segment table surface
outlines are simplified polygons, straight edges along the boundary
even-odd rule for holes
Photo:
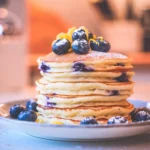
[[[98,142],[65,142],[49,140],[41,139],[30,136],[24,133],[13,130],[8,130],[10,131],[1,131],[0,136],[0,150],[32,150],[34,149],[39,150],[43,149],[44,150],[82,150],[82,149],[89,150],[149,150],[150,148],[150,133],[139,136],[134,137],[120,140],[112,141]]]

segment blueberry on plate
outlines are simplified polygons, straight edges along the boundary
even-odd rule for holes
[[[109,42],[106,41],[102,39],[103,40],[99,39],[95,39],[97,40],[91,39],[90,42],[90,46],[92,50],[102,52],[108,52],[110,50],[110,46]]]
[[[83,118],[85,119],[81,120],[80,125],[95,125],[99,123],[92,117],[86,117],[88,118]]]
[[[145,121],[150,120],[150,114],[147,112],[143,110],[144,111],[140,111],[136,113],[134,118],[136,119],[134,120],[138,122],[139,121]]]
[[[85,30],[81,28],[77,29],[72,33],[72,39],[73,41],[79,39],[81,39],[79,40],[83,39],[87,40],[87,36]]]
[[[87,41],[83,39],[81,40],[77,40],[73,41],[72,46],[72,50],[77,54],[84,54],[88,53],[89,49],[89,45]]]
[[[69,50],[71,45],[70,41],[64,38],[63,39],[59,39],[53,42],[52,47],[53,52],[58,55],[62,55],[67,53]]]
[[[145,107],[140,107],[142,108],[136,108],[132,111],[130,115],[131,115],[132,121],[136,122],[141,121],[145,121],[150,120],[150,109],[149,109]]]
[[[15,105],[14,105],[11,107],[9,112],[11,117],[13,118],[17,118],[20,112],[24,110],[24,107],[18,104],[17,104]]]
[[[115,117],[111,117],[108,121],[107,124],[117,124],[124,123],[128,123],[127,119],[123,117],[119,116],[113,116]]]
[[[31,99],[32,100],[28,100],[26,103],[26,109],[29,110],[37,111],[36,107],[37,107],[38,104],[37,104],[35,100]]]
[[[36,121],[37,117],[37,115],[35,111],[31,110],[25,110],[21,112],[20,113],[18,116],[18,120],[27,121],[34,121],[32,122]]]

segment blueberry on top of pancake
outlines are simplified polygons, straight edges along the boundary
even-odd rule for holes
[[[99,39],[93,40],[95,39],[90,39],[90,46],[92,50],[102,52],[108,52],[110,50],[110,46],[109,42],[105,40],[101,37],[97,38]]]
[[[78,39],[82,40],[80,39],[84,39],[87,40],[87,36],[85,30],[80,28],[78,29],[76,29],[72,34],[72,39],[73,41]]]
[[[62,38],[64,39],[59,39],[55,41],[54,42],[52,46],[52,49],[55,54],[60,55],[66,54],[68,52],[70,48],[71,43],[70,42],[68,39]]]
[[[88,42],[84,39],[80,39],[82,40],[75,40],[72,44],[72,50],[77,54],[81,54],[79,55],[86,54],[87,54],[89,50],[89,46]]]

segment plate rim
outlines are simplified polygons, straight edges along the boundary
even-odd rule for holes
[[[134,122],[129,123],[117,124],[103,124],[99,125],[101,124],[95,125],[62,125],[50,124],[42,123],[34,122],[22,121],[15,119],[8,118],[1,116],[0,115],[0,120],[3,120],[8,122],[19,123],[17,124],[32,125],[42,127],[48,127],[59,128],[57,127],[61,128],[59,127],[64,128],[93,128],[91,129],[96,128],[106,128],[125,127],[145,126],[150,125],[150,120],[146,121]],[[28,99],[23,99],[25,100],[16,100],[9,102],[0,103],[1,105],[4,104],[11,104],[9,103],[18,102],[25,101]],[[138,100],[139,101],[145,102],[147,103],[146,101]],[[131,99],[130,99],[131,101],[133,100]]]

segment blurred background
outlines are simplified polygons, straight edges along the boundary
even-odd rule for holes
[[[0,62],[1,66],[0,81],[1,84],[0,89],[0,100],[18,99],[21,98],[34,97],[36,93],[35,86],[35,80],[41,76],[37,68],[37,64],[36,59],[40,56],[47,54],[51,51],[51,42],[55,39],[57,34],[61,32],[66,32],[70,27],[75,26],[77,27],[84,26],[96,35],[102,36],[111,43],[111,51],[116,51],[127,55],[133,59],[134,70],[136,74],[133,79],[136,83],[135,88],[135,92],[131,98],[136,99],[150,100],[150,23],[150,0],[77,0],[0,0]]]

